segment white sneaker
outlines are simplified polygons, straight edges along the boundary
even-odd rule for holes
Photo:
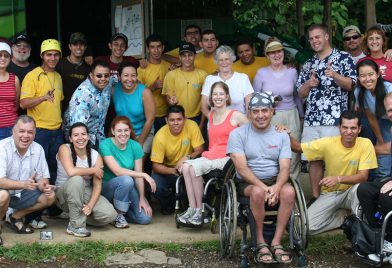
[[[41,219],[35,219],[28,224],[34,229],[42,229],[47,227],[47,223],[45,222]]]
[[[383,251],[388,253],[392,253],[392,242],[390,242],[386,240],[384,240],[384,244]]]
[[[189,219],[194,215],[195,211],[195,209],[189,207],[185,212],[178,217],[178,221],[179,221],[185,224],[188,223]]]
[[[197,226],[202,224],[202,214],[200,210],[198,211],[195,212],[195,213],[189,221],[189,223],[191,223],[193,225]]]

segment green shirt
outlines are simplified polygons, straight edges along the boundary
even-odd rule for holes
[[[135,160],[141,159],[144,154],[141,145],[137,142],[131,139],[127,143],[126,148],[122,150],[117,147],[113,142],[112,138],[107,138],[99,144],[99,152],[103,157],[108,156],[113,156],[115,160],[116,160],[120,167],[128,169],[133,171],[135,164]],[[108,181],[116,176],[105,164],[104,169],[104,173],[103,180]]]

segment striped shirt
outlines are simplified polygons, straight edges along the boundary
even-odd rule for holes
[[[14,125],[17,117],[16,97],[15,76],[13,73],[9,73],[9,77],[8,81],[0,82],[0,128],[6,127],[10,127]]]

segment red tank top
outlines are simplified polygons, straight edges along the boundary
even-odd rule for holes
[[[8,127],[13,126],[17,118],[16,96],[15,77],[14,73],[9,73],[9,77],[8,81],[0,82],[0,127]]]
[[[209,150],[202,153],[202,156],[208,159],[212,160],[226,157],[226,149],[229,136],[230,132],[238,126],[231,126],[230,120],[235,110],[231,110],[224,120],[221,124],[213,125],[213,115],[214,111],[211,111],[209,118],[209,127],[208,131],[209,139]]]

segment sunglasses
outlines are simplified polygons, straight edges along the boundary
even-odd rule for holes
[[[352,35],[354,36],[350,36],[344,37],[344,41],[356,40],[360,38],[360,36],[358,35]]]
[[[96,74],[95,77],[99,78],[99,79],[103,77],[105,78],[109,78],[111,76],[108,74]]]

